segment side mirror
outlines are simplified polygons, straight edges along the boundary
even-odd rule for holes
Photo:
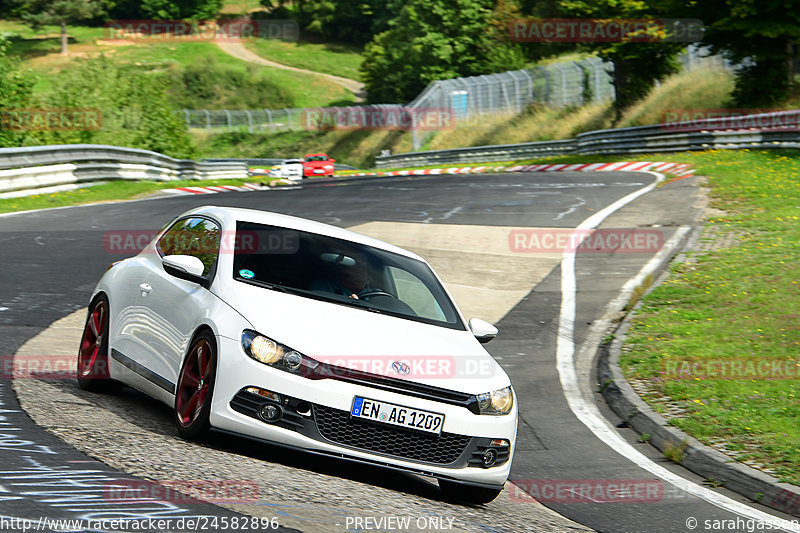
[[[498,333],[498,329],[494,326],[486,321],[476,318],[469,319],[469,327],[473,334],[480,343],[488,343],[496,337]]]
[[[335,161],[335,159],[329,159],[329,162],[334,163]]]
[[[205,267],[201,260],[197,257],[185,255],[167,255],[162,258],[162,264],[166,272],[178,278],[204,285],[206,280],[202,277]]]

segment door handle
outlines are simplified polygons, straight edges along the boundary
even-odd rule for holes
[[[142,283],[138,286],[142,294],[142,296],[146,296],[148,294],[152,291],[152,287],[148,284],[146,283]]]

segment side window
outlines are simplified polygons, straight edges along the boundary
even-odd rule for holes
[[[420,279],[409,272],[395,267],[389,267],[389,272],[393,279],[397,292],[398,298],[413,309],[417,316],[429,319],[442,321],[447,320],[440,306],[431,292]]]
[[[213,268],[218,257],[221,231],[219,226],[213,221],[203,218],[196,217],[177,221],[161,238],[158,243],[158,250],[162,257],[168,255],[188,255],[197,257],[202,261],[205,267],[203,275],[207,275]]]

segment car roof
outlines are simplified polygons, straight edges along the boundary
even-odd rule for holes
[[[381,249],[425,262],[421,257],[414,253],[386,242],[355,232],[335,226],[299,217],[266,211],[250,209],[215,206],[203,206],[191,210],[180,216],[195,215],[206,215],[217,219],[227,227],[233,226],[237,221],[241,221],[274,226],[324,235]]]

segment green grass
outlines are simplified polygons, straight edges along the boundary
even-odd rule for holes
[[[359,49],[355,47],[337,44],[316,43],[307,41],[289,42],[273,39],[253,39],[246,43],[247,48],[262,57],[282,64],[357,80],[361,80],[359,67],[363,59]]]
[[[688,413],[670,422],[705,443],[724,443],[729,450],[742,450],[739,460],[749,459],[767,466],[782,480],[800,485],[800,380],[763,378],[754,380],[714,379],[669,380],[664,373],[666,360],[782,360],[791,364],[800,363],[800,164],[799,152],[742,150],[676,154],[675,159],[694,164],[699,174],[709,177],[713,207],[719,210],[707,226],[722,234],[733,233],[739,236],[731,247],[695,254],[691,260],[673,264],[670,278],[643,299],[643,306],[633,320],[621,362],[627,377],[647,380],[654,394],[646,399],[658,407],[672,400]]]
[[[23,60],[23,68],[29,69],[37,78],[33,95],[39,95],[50,89],[53,74],[63,69],[70,68],[73,62],[87,56],[103,53],[122,63],[132,63],[145,66],[157,71],[182,68],[196,63],[205,58],[213,58],[217,63],[242,71],[252,70],[286,91],[289,96],[289,102],[276,103],[274,107],[316,107],[332,105],[346,105],[355,101],[352,93],[335,83],[318,76],[251,64],[228,55],[212,42],[140,42],[125,44],[106,39],[104,28],[68,26],[70,40],[67,57],[60,54],[60,29],[54,26],[45,26],[37,33],[21,23],[0,20],[0,31],[9,35],[11,40],[10,54]],[[264,101],[258,108],[271,107],[270,102]],[[208,109],[218,108],[213,102],[209,102]]]
[[[247,182],[252,183],[268,184],[275,179],[264,177],[253,177],[246,180],[227,179],[219,180],[187,180],[163,182],[145,181],[116,181],[76,190],[50,194],[42,194],[10,199],[0,199],[0,213],[41,209],[102,202],[126,200],[144,197],[161,189],[191,186],[236,185]]]

